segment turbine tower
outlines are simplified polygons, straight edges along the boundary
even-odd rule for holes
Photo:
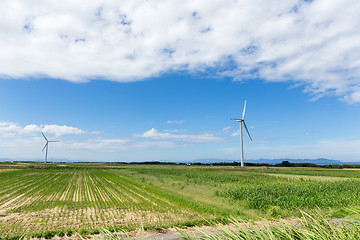
[[[45,163],[47,163],[48,148],[49,142],[60,142],[58,141],[49,141],[43,133],[41,131],[41,133],[46,141],[46,143],[43,149],[42,150],[43,152],[46,147]]]
[[[243,138],[242,127],[243,123],[246,130],[251,141],[252,141],[252,139],[249,132],[244,119],[245,115],[246,103],[246,99],[245,101],[243,111],[242,118],[229,119],[231,120],[235,120],[240,123],[240,140],[241,156],[241,167],[244,167],[244,161],[243,144]]]

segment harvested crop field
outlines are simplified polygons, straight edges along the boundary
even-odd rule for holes
[[[175,224],[182,221],[198,219],[202,217],[210,217],[209,214],[200,213],[189,208],[181,206],[165,196],[153,191],[151,187],[144,186],[125,177],[103,170],[81,170],[67,169],[35,170],[31,169],[12,172],[5,172],[0,176],[2,184],[0,188],[0,199],[1,209],[0,224],[2,232],[27,232],[42,231],[50,229],[71,228],[77,229],[81,228],[94,229],[111,226],[119,226],[132,227],[142,225],[152,225]]]

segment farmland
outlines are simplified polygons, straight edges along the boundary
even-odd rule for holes
[[[310,211],[320,208],[325,212],[336,217],[341,217],[360,207],[360,171],[354,171],[312,168],[272,168],[268,169],[254,168],[199,166],[97,164],[70,164],[66,167],[53,164],[9,164],[0,164],[0,234],[31,233],[49,230],[68,229],[78,230],[85,229],[89,232],[95,229],[107,228],[112,226],[126,231],[143,226],[147,228],[163,228],[173,226],[181,227],[219,222],[225,222],[229,216],[245,220],[284,218],[299,214],[298,209]]]

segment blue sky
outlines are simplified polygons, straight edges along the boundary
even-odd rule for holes
[[[81,9],[82,1],[67,2],[61,6],[56,3],[31,4],[20,1],[4,1],[5,6],[0,11],[0,45],[5,49],[0,57],[0,158],[23,159],[42,159],[45,155],[40,151],[45,143],[39,131],[43,131],[50,139],[61,141],[50,145],[49,158],[91,161],[140,161],[151,160],[190,161],[201,158],[240,159],[238,124],[228,118],[241,116],[244,101],[247,100],[246,120],[254,142],[245,137],[245,159],[272,158],[327,158],[345,161],[359,161],[360,151],[359,105],[360,99],[360,75],[359,47],[360,32],[356,25],[360,20],[354,9],[360,10],[358,1],[269,1],[262,3],[251,1],[214,1],[209,4],[201,1],[179,2],[136,1],[126,2],[95,2]]]

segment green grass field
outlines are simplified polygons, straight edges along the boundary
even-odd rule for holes
[[[151,165],[82,164],[68,164],[68,167],[59,167],[55,164],[1,163],[0,171],[0,235],[42,232],[48,230],[64,230],[68,229],[91,232],[97,229],[112,227],[117,229],[130,230],[142,226],[155,229],[173,226],[189,226],[225,222],[230,217],[245,220],[284,218],[298,215],[300,209],[310,212],[319,208],[335,217],[341,217],[350,213],[352,209],[358,210],[360,206],[360,171],[323,169],[317,168],[277,168],[263,169],[255,167],[240,168],[234,167]]]

